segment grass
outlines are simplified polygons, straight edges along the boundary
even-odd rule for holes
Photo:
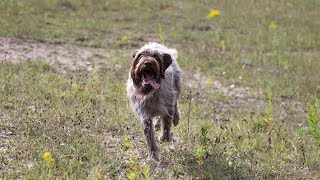
[[[320,151],[318,143],[309,130],[307,104],[320,94],[320,81],[318,74],[320,67],[319,14],[320,2],[316,1],[305,2],[301,0],[284,2],[280,1],[223,1],[214,3],[189,1],[117,1],[87,0],[83,1],[69,0],[46,0],[42,1],[30,0],[19,2],[7,0],[0,2],[0,36],[13,38],[28,39],[57,44],[71,44],[76,46],[100,48],[112,53],[106,61],[111,65],[89,72],[84,70],[66,75],[59,74],[55,69],[42,61],[13,64],[1,61],[0,73],[0,177],[8,179],[24,178],[29,179],[55,178],[60,179],[118,179],[140,177],[160,178],[243,179],[265,179],[278,178],[287,179],[312,178],[316,179],[320,177]],[[179,53],[179,62],[184,72],[183,90],[180,102],[182,120],[174,132],[178,139],[173,152],[165,145],[160,145],[163,162],[159,165],[146,162],[144,140],[138,123],[128,106],[125,94],[125,85],[130,64],[128,58],[131,51],[148,41],[158,41],[177,48]],[[45,152],[51,152],[54,160],[53,167],[48,167],[42,157]],[[206,18],[211,9],[220,10],[220,15],[211,19]],[[123,69],[110,68],[116,64],[121,65]],[[223,88],[217,88],[215,82],[221,82]],[[270,28],[272,21],[277,27]]]

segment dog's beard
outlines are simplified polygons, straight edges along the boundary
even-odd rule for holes
[[[162,67],[162,61],[158,58],[156,58],[152,56],[146,56],[138,57],[140,56],[133,58],[133,62],[131,70],[131,77],[133,81],[134,86],[136,87],[137,93],[144,94],[144,95],[148,94],[154,90],[156,90],[160,88],[161,84],[161,80],[162,76],[161,77]]]
[[[137,78],[134,84],[139,92],[142,94],[149,94],[151,91],[156,90],[160,88],[160,79],[159,68],[155,65],[147,67],[143,65],[139,66],[137,66],[137,68],[135,72],[136,75],[134,76]]]
[[[146,71],[145,69],[143,73],[142,71],[142,87],[145,87],[150,88],[150,86],[154,89],[158,89],[160,88],[160,84],[157,82],[155,73],[148,69]]]

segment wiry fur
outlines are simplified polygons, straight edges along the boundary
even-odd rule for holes
[[[180,118],[180,114],[178,109],[177,102],[181,89],[180,80],[181,82],[181,71],[177,63],[177,51],[174,49],[170,49],[158,43],[148,43],[138,50],[134,51],[132,56],[133,60],[127,83],[127,94],[132,108],[140,119],[146,140],[149,158],[159,160],[160,156],[158,148],[155,141],[154,132],[154,128],[152,119],[159,116],[161,120],[161,133],[159,139],[162,142],[168,142],[172,141],[172,134],[171,129],[172,123],[176,126],[178,123]],[[160,67],[159,72],[155,73],[160,75],[156,78],[160,85],[159,89],[144,90],[140,83],[141,79],[137,78],[138,74],[137,70],[141,67],[135,67],[140,64],[141,59],[146,60],[162,60],[157,63]],[[165,70],[161,77],[161,68],[165,68],[165,66],[169,66]],[[141,58],[141,54],[146,54]],[[171,64],[167,64],[171,62]]]

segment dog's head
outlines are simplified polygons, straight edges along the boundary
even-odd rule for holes
[[[160,88],[161,84],[161,80],[165,78],[165,71],[169,66],[172,62],[171,56],[168,54],[161,54],[158,52],[154,50],[147,50],[140,52],[138,50],[134,50],[132,53],[132,63],[130,71],[130,75],[133,81],[134,86],[143,94],[147,94],[153,90],[156,89]]]

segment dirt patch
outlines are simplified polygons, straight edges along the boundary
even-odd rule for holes
[[[123,70],[122,66],[117,64],[116,65],[108,64],[108,60],[110,60],[114,54],[119,53],[114,50],[97,48],[81,47],[69,44],[55,44],[44,42],[40,42],[29,39],[8,38],[0,37],[0,61],[9,61],[14,63],[18,63],[26,60],[33,61],[41,60],[47,63],[57,70],[59,73],[66,74],[81,70],[90,71],[97,68],[104,67],[110,67],[111,66],[117,70]],[[195,89],[200,94],[203,92],[209,92],[213,95],[226,97],[226,100],[214,102],[215,106],[216,112],[225,112],[231,109],[245,107],[249,105],[253,105],[261,109],[266,108],[266,98],[263,91],[261,90],[254,92],[250,87],[239,87],[235,85],[225,85],[218,79],[213,78],[211,82],[207,82],[209,78],[199,73],[194,74],[184,72],[184,83],[187,88]],[[303,105],[300,103],[286,99],[279,99],[273,102],[279,103],[284,112],[288,109],[293,109],[293,113],[299,113],[304,112]],[[206,103],[208,98],[204,97],[199,99],[202,103]]]
[[[59,72],[65,74],[79,70],[84,70],[91,71],[96,68],[107,66],[107,62],[110,57],[110,50],[100,49],[96,48],[80,47],[68,44],[55,44],[26,39],[6,38],[0,37],[0,61],[9,61],[15,63],[28,60],[33,61],[41,60],[47,63],[53,67]],[[246,87],[224,86],[219,80],[215,79],[211,83],[207,83],[208,78],[200,74],[190,75],[185,72],[185,79],[189,79],[185,83],[187,87],[195,89],[199,91],[206,91],[210,89],[214,89],[216,94],[222,95],[228,97],[232,97],[235,101],[231,104],[235,106],[241,106],[255,99],[250,88]],[[115,65],[116,70],[119,65]],[[259,92],[259,96],[263,93]]]
[[[209,78],[199,73],[193,75],[189,74],[185,75],[187,80],[183,83],[187,86],[186,87],[197,90],[196,94],[199,94],[200,98],[198,99],[203,103],[210,103],[206,101],[208,101],[207,94],[202,95],[204,91],[210,94],[208,95],[225,97],[223,101],[219,101],[212,104],[216,104],[216,112],[226,112],[229,108],[245,107],[250,104],[254,103],[258,106],[262,106],[264,102],[263,95],[263,91],[261,90],[257,92],[253,93],[252,89],[248,87],[243,87],[237,86],[233,84],[229,85],[229,86],[222,83],[219,79],[213,78]]]
[[[224,84],[221,80],[213,78],[209,78],[199,73],[194,74],[190,73],[184,73],[184,81],[183,83],[187,89],[196,90],[194,100],[198,103],[207,104],[212,107],[214,111],[213,118],[215,119],[226,118],[230,118],[229,115],[234,115],[238,110],[243,111],[250,110],[254,114],[259,113],[263,114],[268,111],[268,99],[266,93],[261,89],[257,91],[249,87],[238,86],[234,84],[228,85]],[[302,124],[306,124],[306,105],[298,101],[293,98],[281,97],[272,97],[272,102],[273,116],[280,122],[285,123],[289,118],[293,123],[293,127],[295,128]],[[216,98],[213,103],[208,96],[216,96],[221,98]]]
[[[15,135],[14,131],[10,130],[12,129],[4,128],[4,127],[0,129],[0,152],[2,153],[6,153],[9,149],[9,147],[5,145],[8,145],[9,143],[9,139],[10,141],[11,137]]]
[[[57,44],[38,42],[34,40],[26,39],[6,38],[0,37],[0,61],[9,61],[14,63],[18,63],[26,60],[33,61],[39,60],[43,61],[47,63],[53,67],[59,72],[65,74],[69,72],[75,71],[83,69],[91,71],[95,68],[100,67],[105,65],[107,60],[107,55],[106,50],[102,49],[80,47],[68,44]]]

